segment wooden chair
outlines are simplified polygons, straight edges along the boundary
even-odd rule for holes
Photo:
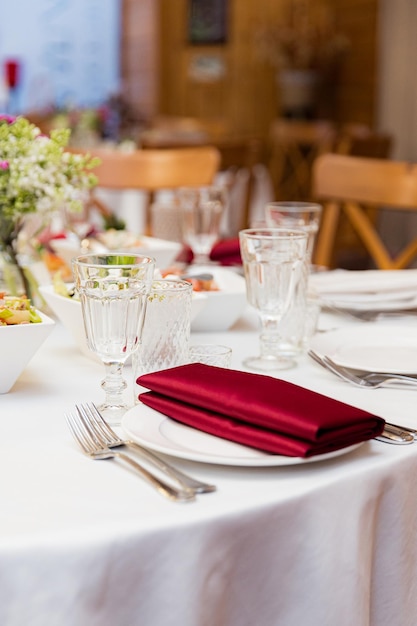
[[[362,157],[377,158],[389,158],[393,147],[393,138],[391,134],[372,130],[368,126],[364,125],[351,123],[343,125],[338,134],[334,151],[339,154],[343,154]]]
[[[405,245],[404,249],[394,256],[390,251],[378,232],[377,214],[381,208],[392,210],[417,211],[417,164],[380,159],[365,158],[332,154],[326,154],[317,158],[313,166],[313,187],[314,197],[323,204],[324,208],[321,224],[316,243],[314,262],[319,265],[334,267],[337,253],[337,234],[344,216],[351,225],[378,269],[399,269],[408,267],[417,254],[417,238]]]
[[[239,213],[233,221],[239,224],[237,230],[248,227],[255,183],[255,166],[265,161],[263,153],[264,147],[259,137],[248,135],[240,135],[232,132],[222,120],[199,120],[195,118],[172,118],[166,117],[154,122],[152,127],[142,133],[140,141],[142,148],[146,149],[177,148],[183,148],[191,146],[213,146],[220,152],[220,163],[219,170],[228,174],[228,185],[230,192],[238,182],[240,173],[245,172],[246,176],[243,204],[237,208]],[[236,206],[231,208],[236,211]]]
[[[131,152],[125,152],[113,149],[95,149],[84,151],[99,158],[101,163],[94,171],[98,179],[98,188],[117,190],[139,190],[148,192],[148,201],[146,205],[145,228],[147,234],[151,234],[151,219],[150,208],[154,193],[159,190],[168,190],[190,186],[200,186],[211,184],[219,168],[220,162],[220,155],[217,149],[213,147],[194,147],[196,148],[136,150]],[[93,190],[90,198],[89,207],[96,207],[105,216],[109,216],[112,211],[95,195]]]
[[[311,121],[304,121],[277,119],[271,125],[269,135],[270,154],[269,159],[269,167],[274,186],[276,199],[280,200],[297,201],[311,200],[311,171],[312,165],[317,156],[333,150],[336,134],[336,127],[332,122],[323,120]]]

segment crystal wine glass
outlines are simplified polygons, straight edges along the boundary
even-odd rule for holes
[[[127,386],[123,376],[124,363],[131,354],[139,349],[147,299],[152,284],[154,268],[154,259],[144,256],[119,253],[110,254],[89,254],[72,259],[72,267],[77,291],[80,297],[84,324],[88,348],[101,359],[107,372],[101,386],[105,393],[105,400],[99,408],[110,425],[119,425],[122,416],[128,407],[123,398],[123,393]]]
[[[279,347],[281,342],[280,323],[295,297],[302,306],[307,290],[308,266],[307,242],[308,236],[305,231],[297,230],[261,228],[263,229],[247,229],[239,232],[240,246],[244,269],[248,301],[258,311],[261,323],[260,344],[260,355],[246,358],[243,362],[248,368],[263,371],[269,371],[287,369],[297,365],[293,358],[280,354]]]
[[[193,263],[200,265],[212,264],[209,255],[214,245],[220,236],[220,226],[225,204],[225,189],[221,187],[207,186],[192,188],[181,188],[178,192],[182,232],[184,242],[189,245],[193,253]]]

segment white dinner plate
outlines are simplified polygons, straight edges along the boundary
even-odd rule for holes
[[[372,372],[387,372],[403,374],[417,374],[417,326],[378,325],[374,326],[366,324],[357,328],[341,329],[318,334],[313,337],[310,343],[310,348],[321,355],[326,355],[339,364],[354,369]]]
[[[348,453],[360,446],[362,442],[339,450],[306,458],[282,456],[270,454],[222,439],[187,426],[173,420],[143,404],[138,404],[127,412],[122,419],[122,426],[126,432],[133,440],[149,449],[175,457],[204,463],[237,466],[265,467],[272,466],[283,466],[310,463],[334,458]]]

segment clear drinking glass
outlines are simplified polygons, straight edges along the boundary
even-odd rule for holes
[[[132,363],[134,390],[134,402],[138,399],[139,387],[136,383],[137,378],[142,375],[151,372],[181,365],[188,362],[188,356],[191,320],[191,311],[193,292],[192,284],[188,281],[174,280],[154,280],[148,298],[140,349],[134,352],[132,356]]]
[[[315,238],[319,228],[322,211],[322,205],[314,203],[296,201],[292,202],[281,201],[283,202],[271,202],[266,205],[265,210],[266,223],[268,227],[289,228],[305,230],[308,235],[307,251],[308,253],[309,269],[311,273],[311,263],[315,242]],[[281,325],[281,340],[277,347],[278,353],[290,356],[298,356],[305,350],[312,333],[311,319],[314,313],[317,320],[319,312],[318,300],[309,294],[307,299],[293,298],[291,305],[283,317]]]
[[[244,230],[239,232],[240,246],[244,269],[248,301],[258,311],[261,323],[260,344],[260,355],[247,358],[243,362],[248,368],[264,371],[287,369],[297,364],[291,357],[280,354],[279,347],[281,340],[281,321],[295,299],[302,304],[306,297],[308,272],[307,233],[300,230],[262,228]]]
[[[193,263],[200,265],[212,264],[209,255],[214,245],[220,237],[220,227],[226,199],[226,191],[223,187],[207,186],[194,188],[182,188],[178,191],[179,207],[181,222],[183,241],[190,246],[194,256]]]
[[[127,358],[139,348],[148,294],[151,288],[154,269],[154,260],[150,257],[114,253],[112,254],[91,254],[78,257],[72,261],[72,266],[76,288],[79,293],[88,348],[98,356],[104,364],[106,372],[102,385],[105,395],[105,401],[98,407],[109,424],[118,425],[128,406],[122,397],[127,384],[123,377],[123,367]]]
[[[218,344],[202,344],[198,345],[191,345],[189,349],[188,363],[201,363],[217,367],[230,368],[232,356],[232,350],[230,347]]]
[[[302,202],[295,201],[291,202],[281,201],[283,202],[271,202],[266,204],[265,211],[266,225],[271,228],[299,229],[304,230],[308,233],[308,242],[307,247],[310,263],[311,261],[315,242],[315,238],[319,228],[322,211],[322,206],[316,203]]]

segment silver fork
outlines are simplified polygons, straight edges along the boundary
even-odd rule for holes
[[[413,377],[399,374],[381,373],[371,373],[360,376],[357,375],[347,368],[336,363],[331,359],[324,355],[320,356],[311,349],[307,354],[317,362],[333,372],[341,378],[350,383],[357,386],[374,389],[387,386],[399,385],[403,386],[408,385],[417,389],[417,379]]]
[[[351,380],[355,375],[345,368],[337,364],[326,356],[322,356],[309,349],[308,354],[314,361],[346,382],[354,384],[362,388],[365,385],[359,385]],[[386,422],[385,423],[385,427],[390,433],[406,440],[404,442],[410,442],[409,437],[403,437],[408,434],[414,439],[417,439],[417,430],[412,428]]]
[[[165,472],[180,483],[184,487],[190,489],[196,493],[206,493],[216,491],[216,486],[211,484],[200,481],[182,472],[146,448],[143,447],[134,441],[120,438],[103,418],[94,403],[76,405],[76,409],[80,417],[95,437],[104,445],[111,449],[123,446],[128,446],[137,451],[141,456],[155,465],[160,470]]]
[[[355,310],[346,308],[342,308],[323,300],[323,306],[331,312],[339,314],[348,318],[366,322],[370,322],[387,319],[393,319],[417,315],[417,309],[413,308],[407,309],[401,309],[385,311],[386,310],[377,310],[373,311],[365,310]]]
[[[74,438],[78,443],[84,453],[91,458],[96,460],[117,458],[121,460],[138,472],[146,480],[161,494],[171,500],[179,502],[191,501],[195,500],[195,493],[191,489],[180,487],[175,487],[158,476],[154,475],[144,467],[127,455],[117,451],[112,450],[94,440],[85,425],[80,419],[79,414],[70,413],[66,413],[65,416],[68,426]]]

